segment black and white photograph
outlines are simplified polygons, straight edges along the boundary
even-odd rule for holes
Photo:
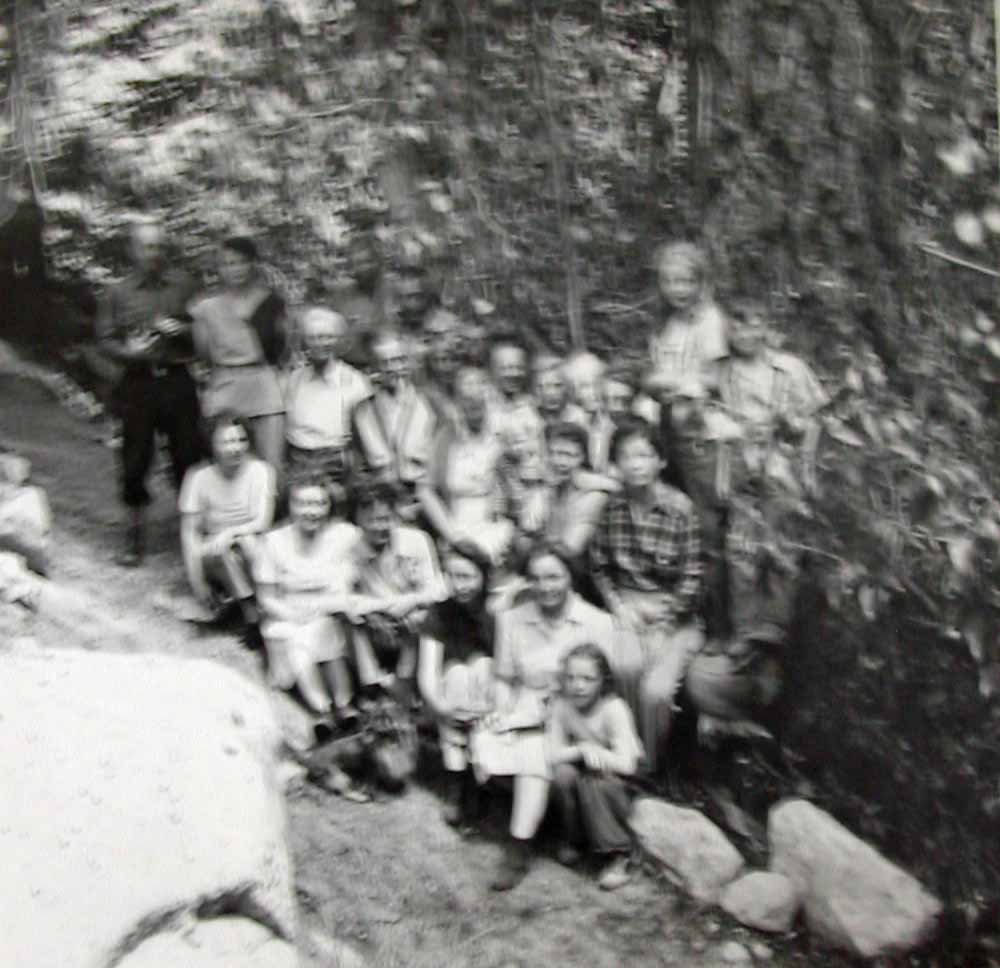
[[[1000,0],[0,0],[0,968],[1000,968]]]

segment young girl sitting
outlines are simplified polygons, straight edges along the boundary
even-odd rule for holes
[[[613,692],[613,679],[606,655],[596,644],[584,643],[570,649],[563,660],[561,693],[553,705],[547,729],[548,758],[552,767],[556,799],[561,813],[566,839],[558,854],[562,863],[572,865],[580,859],[579,845],[585,842],[591,850],[607,858],[597,883],[603,890],[614,890],[630,880],[628,866],[633,844],[628,822],[632,802],[623,778],[634,774],[643,750],[628,705]]]

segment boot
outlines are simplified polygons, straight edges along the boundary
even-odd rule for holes
[[[120,566],[130,568],[138,567],[142,561],[144,553],[144,532],[141,520],[136,518],[129,525],[126,531],[124,546],[116,557],[116,561]]]
[[[449,773],[446,781],[445,804],[442,810],[442,817],[447,825],[453,827],[460,826],[464,820],[465,814],[463,799],[464,783],[464,772],[462,773]]]
[[[531,842],[512,837],[506,848],[490,886],[492,890],[500,892],[508,891],[517,886],[527,873],[530,860]]]

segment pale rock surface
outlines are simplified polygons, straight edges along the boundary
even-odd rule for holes
[[[909,951],[928,939],[936,929],[942,906],[916,879],[893,864],[820,809],[802,799],[782,802],[771,809],[768,824],[771,870],[791,877],[800,891],[808,926],[821,940],[862,957],[873,958]]]
[[[296,926],[283,803],[274,775],[279,733],[266,693],[239,675],[215,663],[153,655],[95,654],[72,649],[34,650],[5,651],[0,679],[0,857],[1,965],[22,968],[103,968],[148,944],[160,945],[177,939],[146,940],[193,921],[221,945],[217,916],[235,916],[261,927],[269,937],[294,939]],[[269,961],[238,961],[256,968],[283,968],[290,964],[284,945],[263,944],[257,954],[274,952]],[[190,966],[196,962],[182,957],[165,963]]]
[[[754,871],[743,876],[726,887],[719,898],[719,906],[737,920],[749,927],[766,932],[786,932],[791,929],[800,905],[800,900],[796,886],[790,879],[782,874],[765,871]]]
[[[214,919],[198,921],[185,930],[157,933],[142,943],[119,963],[115,968],[167,968],[172,965],[181,968],[300,968],[296,948],[256,922],[241,917],[223,917]]]
[[[728,941],[721,945],[718,950],[718,956],[723,963],[733,965],[748,964],[752,962],[752,958],[750,953],[741,943],[734,941]]]
[[[662,866],[669,877],[697,900],[707,903],[715,903],[722,889],[740,875],[744,867],[743,858],[718,827],[696,810],[675,806],[654,798],[643,798],[636,801],[631,822],[633,830],[646,852]]]

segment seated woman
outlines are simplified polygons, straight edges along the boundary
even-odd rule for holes
[[[326,477],[319,476],[294,479],[289,486],[289,523],[266,534],[254,569],[262,615],[261,632],[266,651],[270,684],[283,690],[297,687],[302,699],[314,713],[343,720],[357,716],[351,704],[352,687],[346,656],[345,620],[351,615],[355,597],[352,589],[357,577],[352,555],[360,539],[360,531],[351,523],[330,520],[331,500]]]
[[[190,469],[183,482],[178,502],[181,515],[181,546],[188,582],[202,613],[199,617],[208,620],[216,618],[226,603],[236,600],[249,629],[255,629],[259,620],[251,577],[260,535],[272,524],[276,494],[275,471],[271,465],[250,454],[249,433],[244,419],[229,411],[222,411],[212,420],[210,433],[212,461]]]
[[[531,843],[547,807],[551,774],[545,753],[544,733],[549,700],[557,688],[562,659],[571,648],[584,642],[594,642],[610,653],[614,632],[611,616],[589,604],[572,590],[570,566],[558,549],[542,545],[530,553],[525,566],[534,596],[529,601],[498,615],[494,667],[495,680],[495,710],[471,736],[472,758],[480,780],[496,775],[514,776],[514,796],[510,827],[511,841],[491,886],[496,890],[509,890],[524,876],[528,865]]]
[[[611,656],[613,669],[626,699],[636,714],[649,765],[655,773],[659,766],[671,723],[675,693],[682,682],[690,657],[701,647],[704,637],[695,619],[701,592],[702,567],[698,519],[690,499],[658,479],[664,466],[655,429],[639,418],[622,422],[612,442],[612,457],[622,474],[623,492],[610,496],[591,547],[592,574],[597,588],[617,621],[616,650]]]
[[[445,423],[439,430],[427,476],[418,483],[417,495],[426,518],[440,540],[474,557],[487,559],[495,569],[505,561],[514,533],[512,522],[506,516],[507,502],[502,471],[504,454],[502,443],[490,424],[487,402],[488,381],[484,372],[478,368],[464,367],[456,375],[455,388],[459,419],[454,423]]]
[[[561,691],[552,708],[547,728],[548,756],[553,770],[556,798],[562,818],[565,841],[559,852],[560,861],[570,866],[580,860],[579,846],[584,843],[607,860],[597,882],[602,889],[613,890],[629,881],[628,864],[634,841],[628,824],[632,801],[623,778],[634,774],[642,751],[631,712],[625,702],[615,694],[611,669],[606,654],[591,642],[573,647],[562,660]]]
[[[444,768],[448,775],[444,818],[449,825],[457,825],[470,819],[478,795],[469,760],[469,729],[493,708],[492,661],[495,625],[493,616],[486,610],[486,569],[482,563],[451,549],[442,555],[451,596],[432,606],[420,636],[418,670],[418,683],[422,697],[436,720]]]
[[[547,479],[543,486],[527,493],[521,505],[519,519],[520,540],[537,542],[540,538],[559,547],[572,564],[576,580],[586,579],[586,551],[598,525],[610,491],[617,489],[617,481],[584,470],[587,448],[587,433],[578,423],[557,422],[547,427],[548,453]]]
[[[417,657],[418,632],[427,617],[429,606],[446,598],[447,592],[433,544],[426,532],[400,524],[396,512],[400,491],[395,484],[375,478],[362,478],[355,483],[355,520],[361,531],[361,540],[355,550],[359,599],[353,611],[361,624],[356,626],[353,637],[357,676],[361,687],[390,686],[398,699],[407,704],[412,699]]]
[[[202,412],[209,418],[222,411],[233,411],[248,421],[256,453],[278,471],[282,466],[284,442],[284,404],[275,369],[283,357],[286,345],[285,306],[283,299],[270,288],[259,272],[257,247],[250,238],[233,236],[222,243],[218,261],[219,291],[194,299],[188,307],[193,320],[193,334],[200,357],[209,365],[211,372],[202,400]]]

